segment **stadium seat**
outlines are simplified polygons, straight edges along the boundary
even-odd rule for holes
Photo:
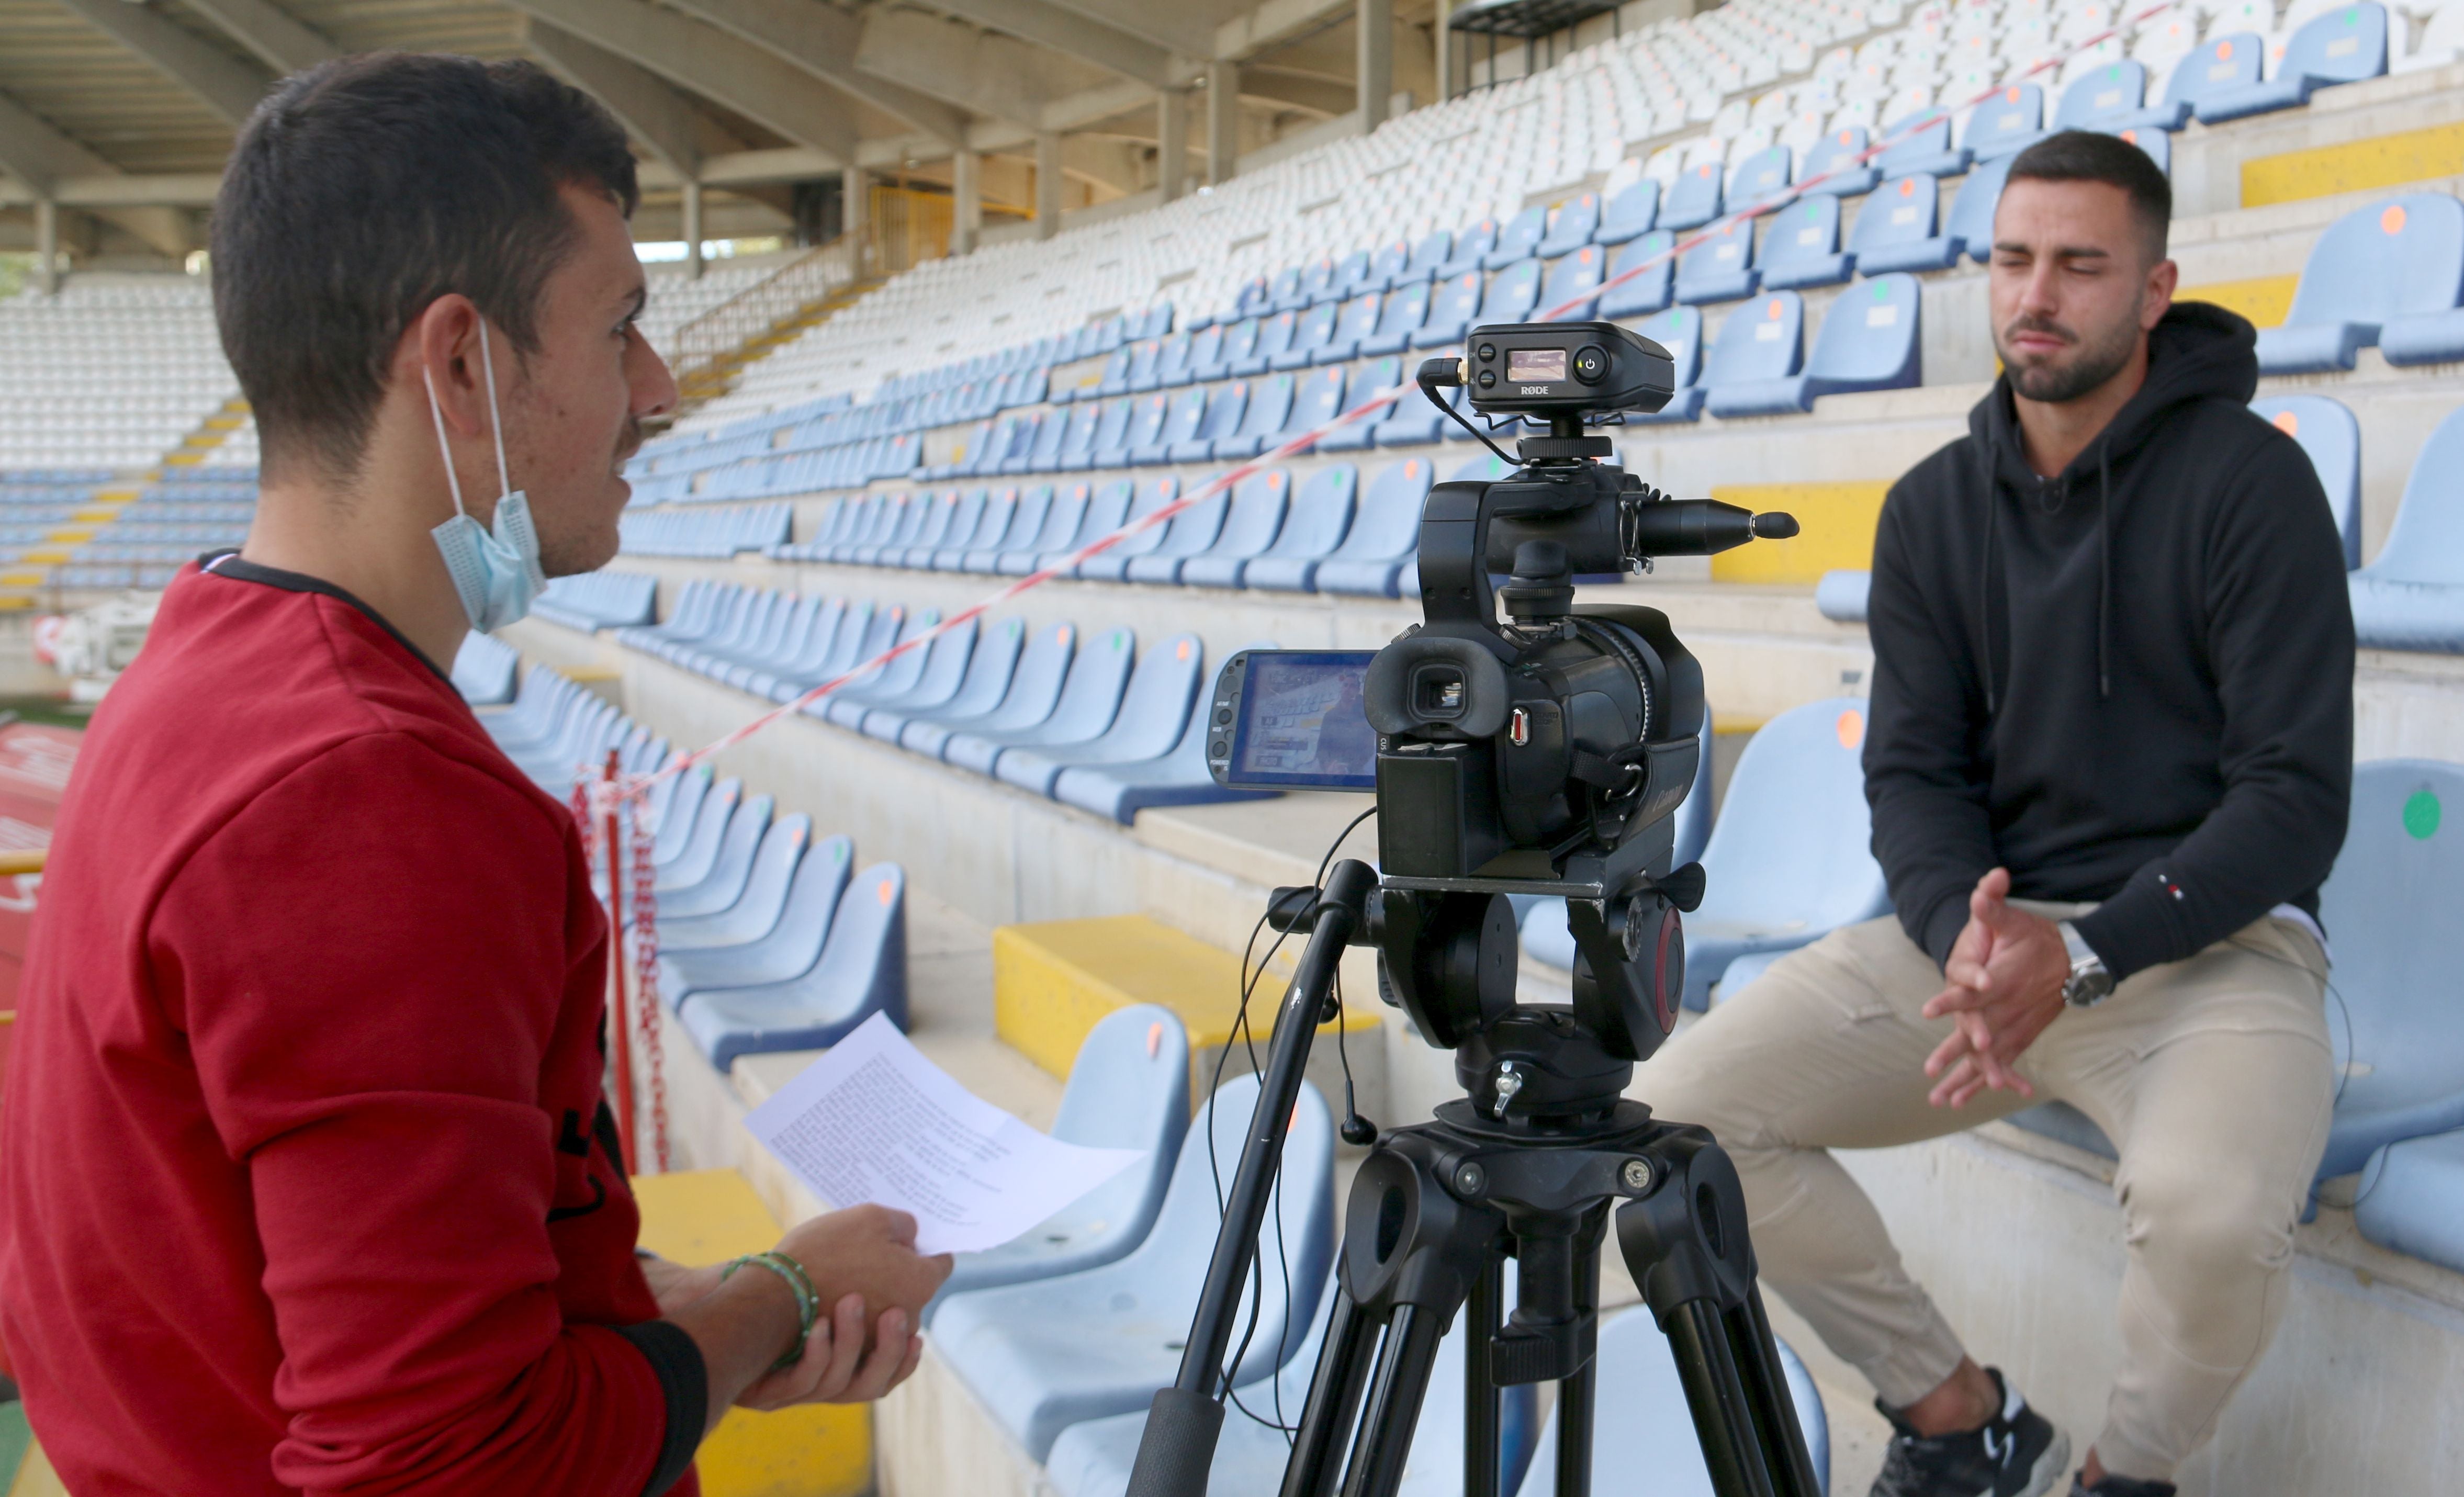
[[[2210,124],[2306,104],[2319,88],[2373,78],[2387,73],[2389,42],[2387,11],[2371,0],[2359,0],[2309,20],[2293,33],[2274,75],[2255,81],[2203,92],[2195,105],[2199,121]]]
[[[852,844],[846,836],[834,836],[818,841],[798,863],[774,924],[759,938],[739,943],[683,949],[668,945],[663,922],[657,974],[661,996],[671,1006],[679,1006],[688,994],[698,989],[761,985],[803,976],[818,958],[852,868]]]
[[[1930,108],[1887,123],[1882,133],[1883,139],[1897,142],[1884,149],[1875,163],[1885,180],[1921,174],[1937,178],[1960,173],[1970,164],[1968,148],[1951,144],[1951,119],[1945,110]]]
[[[1383,299],[1377,292],[1361,295],[1343,304],[1327,339],[1312,349],[1309,358],[1312,363],[1322,364],[1347,362],[1358,355],[1360,341],[1377,332]]]
[[[1251,560],[1233,567],[1229,560],[1195,559],[1183,571],[1184,582],[1291,591],[1310,591],[1317,563],[1339,548],[1353,521],[1357,470],[1348,463],[1318,469],[1293,497],[1272,545]]]
[[[1432,278],[1440,281],[1450,280],[1482,271],[1486,254],[1496,247],[1500,225],[1492,218],[1485,218],[1467,227],[1455,236],[1448,258],[1436,268]]]
[[[908,712],[937,707],[951,700],[962,686],[971,664],[979,629],[977,622],[969,619],[951,627],[893,665],[894,679],[886,672],[881,689],[857,695],[840,692],[828,698],[829,719],[848,728],[860,728],[878,710]],[[936,620],[936,610],[923,610],[917,617]]]
[[[1197,335],[1188,332],[1175,333],[1162,341],[1151,383],[1148,387],[1176,387],[1188,383],[1187,372]]]
[[[1589,320],[1595,311],[1597,287],[1601,284],[1605,252],[1587,244],[1558,259],[1550,267],[1533,307],[1525,315],[1560,320]]]
[[[1595,242],[1604,248],[1621,245],[1656,228],[1661,191],[1661,185],[1652,178],[1640,178],[1611,196],[1601,209],[1599,224],[1595,234]]]
[[[1168,753],[1154,759],[1130,762],[1079,764],[1063,769],[1049,792],[1055,799],[1127,825],[1133,825],[1136,811],[1145,807],[1209,804],[1267,798],[1272,793],[1227,789],[1216,783],[1207,764],[1209,727],[1204,711],[1193,712],[1179,740]],[[1255,643],[1248,648],[1275,649],[1271,641]]]
[[[1702,362],[1703,318],[1699,308],[1678,306],[1633,324],[1634,330],[1662,346],[1672,356],[1674,387],[1668,403],[1657,413],[1631,412],[1626,416],[1629,425],[1698,421],[1706,393],[1699,379]]]
[[[1078,652],[1048,712],[1018,726],[991,723],[952,735],[940,751],[943,760],[989,777],[1005,752],[1014,748],[1084,744],[1101,736],[1114,721],[1134,660],[1133,637],[1128,627],[1114,627],[1096,637]]]
[[[1674,263],[1671,253],[1675,241],[1675,232],[1663,229],[1652,231],[1627,242],[1619,251],[1608,273],[1610,281],[1640,268],[1631,278],[1605,288],[1596,305],[1597,317],[1616,319],[1645,316],[1669,306],[1672,297]]]
[[[1023,501],[1021,515],[1013,523],[1014,541],[1006,542],[992,559],[994,570],[1001,575],[1025,576],[1039,569],[1046,558],[1066,555],[1093,504],[1095,498],[1089,485],[1081,481],[1057,488],[1045,507],[1040,525],[1034,525],[1027,504]],[[1106,494],[1126,493],[1128,480],[1113,480],[1106,485]],[[1125,496],[1119,510],[1126,514]]]
[[[997,545],[1016,516],[1021,491],[1013,485],[984,492],[972,524],[962,530],[955,523],[941,545],[935,547],[922,564],[937,571],[962,571],[966,556],[974,550]]]
[[[999,515],[1000,499],[991,506],[976,541],[968,546],[957,559],[956,570],[972,573],[991,573],[999,571],[999,559],[1004,552],[1025,549],[1043,525],[1050,510],[1056,490],[1052,485],[1039,483],[1018,494],[1008,507],[1005,517]],[[941,553],[936,553],[936,569]]]
[[[1409,240],[1398,238],[1386,243],[1372,256],[1368,271],[1357,289],[1357,294],[1380,294],[1402,284],[1411,262],[1413,246]]]
[[[1752,262],[1756,219],[1739,218],[1705,237],[1679,259],[1674,289],[1676,301],[1689,305],[1740,299],[1753,295],[1760,277]]]
[[[1726,187],[1725,202],[1743,209],[1786,197],[1793,177],[1793,152],[1785,144],[1775,144],[1751,153],[1738,162],[1731,171]]]
[[[1166,522],[1135,533],[1081,566],[1078,575],[1089,580],[1168,583],[1176,580],[1180,563],[1210,546],[1220,535],[1227,507],[1227,495],[1220,493],[1193,503]]]
[[[1320,592],[1384,597],[1397,597],[1397,583],[1405,567],[1416,561],[1423,501],[1432,482],[1432,465],[1424,458],[1407,458],[1388,465],[1370,482],[1342,544],[1318,564],[1308,584]]]
[[[1989,161],[1981,161],[1963,178],[1943,229],[1942,237],[1951,243],[1953,264],[1961,253],[1979,264],[1991,259],[1995,211],[2014,156],[2003,155]],[[2170,139],[2162,132],[2146,132],[2159,142]]]
[[[1102,407],[1092,403],[1082,403],[1072,408],[1059,447],[1049,459],[1037,469],[1040,473],[1082,470],[1091,466],[1091,455],[1096,429],[1102,419]]]
[[[1734,769],[1701,861],[1710,878],[1703,904],[1688,918],[1685,1004],[1705,1008],[1710,988],[1738,958],[1807,946],[1835,928],[1885,914],[1890,906],[1881,871],[1869,849],[1870,826],[1860,762],[1867,705],[1862,699],[1837,698],[1802,705],[1775,716],[1749,739]]]
[[[2464,1272],[2464,1132],[2452,1132],[2390,1144],[2373,1155],[2364,1172],[2356,1194],[2355,1220],[2362,1236],[2378,1245]]]
[[[930,715],[945,715],[956,721],[972,718],[996,708],[1007,691],[1024,643],[1025,627],[1019,619],[1012,618],[979,628],[963,647],[964,665],[957,683],[945,694],[935,699],[928,689],[942,680],[940,661],[929,665],[924,678],[908,697],[872,706],[866,714],[860,728],[868,737],[898,744],[907,726]],[[935,645],[935,654],[962,631],[954,630]]]
[[[1617,1474],[1615,1489],[1622,1497],[1706,1497],[1715,1489],[1703,1458],[1671,1346],[1647,1308],[1639,1307],[1600,1316],[1593,1382],[1598,1401],[1593,1430],[1593,1470]],[[1820,1491],[1831,1489],[1828,1419],[1817,1387],[1792,1347],[1779,1342],[1780,1362]],[[1509,1487],[1520,1497],[1548,1497],[1554,1492],[1558,1421],[1553,1412],[1540,1434],[1520,1487]]]
[[[1384,448],[1427,445],[1440,441],[1441,429],[1453,427],[1452,421],[1422,393],[1406,393],[1372,429],[1373,444]],[[1447,410],[1463,410],[1464,386],[1441,387],[1438,397]]]
[[[1425,235],[1413,246],[1411,254],[1403,269],[1390,283],[1390,289],[1399,289],[1412,284],[1423,284],[1439,277],[1441,269],[1453,255],[1453,234],[1450,231],[1437,230]]]
[[[1855,197],[1870,191],[1881,180],[1881,169],[1869,161],[1859,165],[1857,159],[1869,147],[1869,131],[1860,125],[1834,129],[1809,150],[1799,177],[1805,192]]]
[[[1826,618],[1836,622],[1862,624],[1867,621],[1871,576],[1870,570],[1860,569],[1831,569],[1822,575],[1816,583],[1815,600],[1817,610]]]
[[[661,891],[690,887],[705,878],[714,865],[743,794],[742,782],[734,778],[711,783],[705,775],[705,785],[697,796],[688,792],[679,797],[692,812],[689,830],[671,851],[662,847],[665,857],[653,856]],[[663,827],[660,843],[668,841]]]
[[[904,914],[905,874],[897,865],[882,862],[856,873],[841,897],[818,960],[802,976],[773,984],[696,990],[686,997],[676,1012],[682,1026],[715,1068],[725,1073],[742,1054],[823,1048],[835,1044],[877,1012],[904,1030],[908,1022],[907,948]]]
[[[671,884],[664,874],[657,887],[659,914],[663,921],[716,913],[732,906],[742,893],[750,878],[760,843],[773,817],[773,797],[763,793],[737,801],[715,848],[715,854],[698,878],[690,884]]]
[[[1143,1242],[1161,1208],[1189,1125],[1189,1042],[1186,1028],[1173,1010],[1148,1002],[1115,1008],[1093,1024],[1076,1052],[1049,1135],[1085,1148],[1139,1149],[1145,1156],[1011,1243],[988,1250],[957,1254],[951,1275],[922,1313],[928,1328],[940,1306],[955,1294],[1058,1277],[1100,1266],[1123,1257]]]
[[[1092,455],[1094,468],[1112,469],[1130,465],[1133,452],[1154,450],[1171,410],[1174,398],[1157,392],[1135,399],[1130,419],[1119,433],[1116,442],[1109,446],[1100,442]]]
[[[1355,351],[1362,355],[1398,354],[1412,345],[1412,340],[1427,318],[1431,303],[1431,285],[1425,281],[1411,281],[1384,295],[1376,328],[1359,340]]]
[[[1320,455],[1363,450],[1374,445],[1376,427],[1396,408],[1391,398],[1320,439],[1312,450]],[[1400,358],[1389,355],[1361,365],[1353,376],[1346,396],[1350,408],[1356,408],[1383,391],[1390,391],[1404,382]]]
[[[1096,737],[1080,742],[1057,741],[1048,746],[1016,745],[998,756],[995,777],[1019,787],[1049,797],[1061,772],[1079,765],[1141,763],[1162,758],[1182,738],[1202,682],[1204,659],[1203,641],[1194,634],[1179,634],[1150,647],[1129,678],[1109,726]]]
[[[1298,370],[1308,368],[1331,339],[1341,307],[1335,302],[1319,302],[1300,317],[1287,348],[1269,357],[1268,367],[1274,370]]]
[[[940,624],[939,609],[924,608],[910,611],[899,624],[893,644],[913,646],[880,668],[857,678],[803,708],[804,713],[853,729],[859,728],[865,714],[874,705],[900,699],[916,689],[933,658],[933,646],[918,643]]]
[[[945,708],[919,713],[901,727],[897,740],[902,747],[932,757],[941,757],[952,738],[961,732],[1008,733],[1039,724],[1050,715],[1069,670],[1078,636],[1074,626],[1063,623],[1038,632],[1016,656],[1015,668],[996,677],[989,670],[971,669],[968,683]]]
[[[1992,99],[1978,106],[1970,117],[1964,143],[1973,162],[1982,163],[2017,154],[2043,136],[2043,91],[2034,83],[2012,83]]]
[[[1127,434],[1137,404],[1137,398],[1123,396],[1105,403],[1101,407],[1091,434],[1089,446],[1085,451],[1064,459],[1063,469],[1072,471],[1082,471],[1117,465],[1125,453]],[[1153,401],[1159,397],[1150,396],[1146,400]]]
[[[1157,369],[1163,347],[1159,341],[1142,341],[1130,345],[1131,360],[1124,391],[1134,394],[1148,392],[1156,388],[1159,383]]]
[[[1854,256],[1839,252],[1839,199],[1833,195],[1813,193],[1771,215],[1762,245],[1760,271],[1761,285],[1774,289],[1797,289],[1835,284],[1847,280],[1854,268]]]
[[[2318,474],[2342,539],[2346,569],[2358,568],[2361,557],[2360,429],[2350,409],[2325,396],[2295,395],[2262,398],[2252,403],[2251,409],[2295,438],[2308,455]]]
[[[1283,429],[1293,407],[1295,378],[1289,373],[1278,373],[1257,382],[1252,387],[1240,427],[1230,435],[1217,439],[1209,452],[1216,461],[1234,461],[1253,456],[1272,446],[1272,434]]]
[[[1212,387],[1202,420],[1186,435],[1168,444],[1167,459],[1176,463],[1201,463],[1208,460],[1216,445],[1236,433],[1246,411],[1250,386],[1247,381],[1234,381]]]
[[[947,1363],[1032,1462],[1045,1462],[1060,1432],[1072,1424],[1139,1410],[1175,1374],[1219,1225],[1217,1174],[1239,1156],[1256,1104],[1258,1083],[1243,1075],[1223,1086],[1187,1134],[1155,1225],[1138,1247],[1111,1264],[1068,1275],[948,1296],[934,1316],[934,1340]],[[1241,1389],[1277,1373],[1306,1337],[1299,1319],[1320,1297],[1332,1255],[1332,1136],[1325,1104],[1314,1088],[1304,1084],[1287,1136],[1284,1158],[1255,1253],[1255,1323],[1230,1382]]]
[[[1536,259],[1526,258],[1515,262],[1491,278],[1471,325],[1525,320],[1532,314],[1537,304],[1542,274],[1541,263]]]
[[[1724,177],[1717,162],[1706,162],[1686,170],[1670,189],[1661,207],[1656,227],[1666,230],[1682,231],[1699,228],[1721,215],[1724,198]]]
[[[1935,232],[1941,191],[1934,176],[1919,174],[1892,177],[1862,204],[1852,231],[1850,247],[1860,274],[1942,270],[1957,262],[1960,244]]]
[[[1370,251],[1364,249],[1352,252],[1335,262],[1332,275],[1323,289],[1316,292],[1312,305],[1328,302],[1339,303],[1351,300],[1365,289],[1372,274],[1373,256]]]
[[[645,574],[597,572],[553,579],[532,605],[532,614],[585,631],[651,624],[655,615],[656,578]],[[510,697],[511,682],[508,678],[506,698]]]
[[[1496,244],[1481,257],[1481,269],[1497,272],[1534,254],[1540,241],[1546,232],[1548,210],[1543,205],[1524,209],[1507,221],[1499,231]]]
[[[466,636],[453,663],[450,676],[458,693],[473,707],[508,704],[515,700],[518,651],[494,637],[473,631]]]
[[[1545,260],[1554,260],[1573,253],[1592,243],[1600,226],[1601,203],[1597,193],[1586,192],[1578,194],[1549,211],[1547,231],[1532,253]]]
[[[1201,363],[1193,355],[1192,375],[1195,382],[1209,383],[1229,377],[1233,364],[1247,362],[1255,349],[1261,327],[1260,319],[1252,317],[1237,322],[1225,330],[1211,361]]]
[[[2188,105],[2162,105],[2151,108],[2145,101],[2148,79],[2146,65],[2133,59],[2117,59],[2078,77],[2064,89],[2053,128],[2098,130],[2115,134],[2130,128],[2168,131],[2180,128],[2189,114]]]
[[[1189,440],[1204,420],[1208,404],[1206,387],[1193,385],[1170,400],[1168,408],[1152,440],[1133,446],[1128,450],[1127,462],[1133,466],[1153,466],[1168,461],[1173,448]]]
[[[1167,474],[1137,486],[1128,506],[1116,515],[1108,501],[1092,505],[1072,549],[1083,548],[1103,537],[1166,507],[1178,497],[1178,475]],[[1177,519],[1136,530],[1076,564],[1069,575],[1091,580],[1120,581],[1129,559],[1144,555],[1162,543]],[[1211,506],[1202,504],[1181,513],[1185,516],[1206,512]]]
[[[2454,475],[2464,471],[2464,408],[2445,416],[2423,445],[2413,464],[2393,525],[2376,559],[2348,579],[2357,641],[2365,648],[2464,653],[2464,493],[2459,493]]]
[[[1176,387],[1193,383],[1198,379],[1199,370],[1219,368],[1224,362],[1222,349],[1227,331],[1225,325],[1216,324],[1198,330],[1192,337],[1187,352],[1177,368],[1159,367],[1159,383],[1166,387]]]
[[[2410,193],[2347,213],[2329,227],[2311,249],[2283,326],[2259,330],[2256,354],[2263,374],[2309,373],[2353,368],[2358,349],[2380,342],[2385,328],[2452,313],[2464,294],[2464,203],[2443,193]]]
[[[741,892],[730,906],[699,915],[673,914],[668,900],[662,899],[657,931],[662,951],[689,952],[696,949],[736,946],[761,939],[775,930],[787,902],[790,887],[813,839],[810,817],[798,813],[775,820],[762,835]]]
[[[1140,559],[1142,563],[1171,561],[1177,574],[1166,579],[1151,575],[1161,568],[1142,565],[1130,569],[1133,581],[1175,581],[1192,585],[1239,586],[1243,569],[1272,547],[1285,522],[1290,496],[1290,475],[1287,470],[1277,468],[1254,473],[1234,487],[1218,537],[1204,551],[1177,559],[1157,556]]]
[[[2211,37],[2175,64],[2165,97],[2167,105],[2183,104],[2203,119],[2211,99],[2242,92],[2262,81],[2264,44],[2256,33],[2239,32]]]
[[[1116,479],[1096,490],[1077,517],[1076,530],[1052,549],[1035,558],[1028,571],[1051,568],[1067,574],[1076,564],[1072,560],[1076,553],[1095,540],[1119,529],[1133,516],[1159,506],[1160,500],[1142,502],[1151,499],[1153,491],[1144,494],[1128,479]]]
[[[1712,345],[1701,379],[1706,387],[1706,402],[1717,413],[1723,387],[1763,386],[1797,374],[1801,365],[1803,308],[1798,293],[1784,291],[1770,294],[1730,310]]]
[[[1306,266],[1289,266],[1277,273],[1269,282],[1264,313],[1286,311],[1307,303],[1301,283],[1307,272]]]

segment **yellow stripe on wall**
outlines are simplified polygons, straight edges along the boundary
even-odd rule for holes
[[[1794,539],[1755,541],[1711,558],[1714,582],[1811,584],[1832,569],[1866,567],[1870,564],[1878,517],[1891,479],[1846,482],[1714,486],[1711,497],[1757,512],[1784,511],[1796,517],[1801,530]]]
[[[2240,206],[2253,208],[2395,186],[2464,173],[2464,123],[2453,123],[2246,160],[2242,165]]]
[[[2174,301],[2203,301],[2218,305],[2247,318],[2255,326],[2264,328],[2283,325],[2300,277],[2296,274],[2180,288],[2175,294]]]

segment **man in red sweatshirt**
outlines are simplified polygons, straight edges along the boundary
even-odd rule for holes
[[[601,1088],[606,929],[571,816],[501,755],[444,675],[467,631],[517,618],[545,576],[590,570],[613,555],[627,488],[616,472],[675,386],[633,326],[647,289],[627,228],[637,187],[623,131],[595,104],[529,65],[395,55],[343,58],[279,84],[241,133],[214,213],[212,264],[222,338],[261,429],[263,495],[245,548],[184,571],[167,591],[147,647],[97,715],[60,816],[30,959],[0,1143],[0,1315],[34,1428],[78,1497],[302,1492],[606,1497],[692,1490],[691,1454],[728,1405],[876,1398],[914,1366],[916,1312],[949,1269],[913,1252],[913,1220],[869,1207],[817,1218],[727,1278],[635,1257],[637,1218]]]

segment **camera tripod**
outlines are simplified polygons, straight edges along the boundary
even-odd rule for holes
[[[1284,1480],[1281,1497],[1392,1497],[1400,1481],[1441,1338],[1459,1310],[1466,1313],[1464,1497],[1500,1497],[1499,1387],[1551,1380],[1559,1384],[1556,1497],[1589,1497],[1600,1250],[1613,1214],[1619,1251],[1669,1340],[1713,1487],[1720,1497],[1821,1497],[1757,1288],[1741,1187],[1729,1159],[1705,1129],[1653,1120],[1647,1108],[1620,1096],[1632,1071],[1566,1010],[1508,1006],[1456,1048],[1467,1097],[1440,1106],[1435,1121],[1388,1131],[1361,1164],[1348,1201],[1335,1301]],[[1341,861],[1322,891],[1279,892],[1273,922],[1310,933],[1274,1029],[1260,1097],[1176,1384],[1155,1395],[1128,1490],[1131,1497],[1196,1497],[1203,1492],[1222,1416],[1223,1358],[1312,1036],[1331,1003],[1332,975],[1343,947],[1368,931],[1378,876],[1364,863]],[[1494,993],[1497,943],[1481,932],[1433,931],[1428,938],[1456,945],[1456,970]],[[1517,1307],[1504,1312],[1504,1258],[1518,1259]],[[1315,893],[1305,908],[1282,895]]]

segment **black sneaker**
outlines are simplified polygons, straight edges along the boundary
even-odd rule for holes
[[[2075,1477],[2070,1497],[2176,1497],[2177,1486],[2169,1483],[2133,1479],[2110,1473],[2093,1486],[2086,1485],[2082,1471]]]
[[[2002,1399],[1998,1413],[1978,1429],[1936,1437],[1924,1437],[1888,1406],[1877,1404],[1895,1429],[1882,1468],[1870,1490],[1870,1497],[2040,1497],[2054,1490],[2070,1456],[2067,1439],[2052,1423],[2026,1404],[1996,1369],[1986,1369]],[[2116,1497],[2140,1497],[2126,1489]],[[2098,1487],[2098,1497],[2105,1497],[2106,1487]]]

